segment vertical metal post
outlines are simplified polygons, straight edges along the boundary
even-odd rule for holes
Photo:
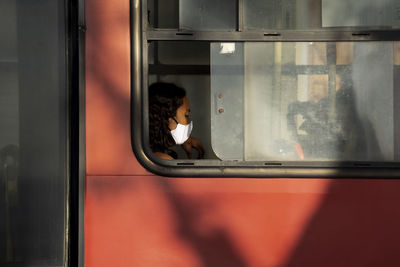
[[[86,100],[85,87],[85,36],[86,29],[85,12],[85,0],[78,0],[78,21],[80,29],[78,33],[79,73],[79,121],[79,187],[78,191],[79,197],[78,203],[79,207],[79,219],[78,231],[79,235],[78,240],[78,267],[84,267],[84,256],[85,252],[84,233],[84,208],[85,190],[86,156],[86,146],[85,139],[86,141],[85,131],[85,104]]]
[[[244,0],[238,0],[237,5],[238,3],[238,7],[237,14],[238,14],[237,21],[238,25],[237,26],[238,32],[243,31],[244,27],[244,17],[243,10]]]
[[[142,46],[144,46],[144,40],[142,43],[142,22],[144,25],[144,30],[146,30],[146,24],[147,20],[146,16],[142,17],[142,13],[146,14],[148,10],[141,10],[147,8],[146,3],[142,7],[141,0],[132,0],[131,3],[131,47],[132,59],[131,64],[132,72],[131,82],[132,90],[131,88],[132,96],[132,110],[134,119],[133,124],[139,124],[140,126],[138,131],[135,131],[134,135],[136,140],[141,140],[142,134],[141,129],[146,129],[144,123],[142,119],[143,111],[142,106],[144,94],[141,91],[143,85],[142,66],[143,62],[142,51]]]

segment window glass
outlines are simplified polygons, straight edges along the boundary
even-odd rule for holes
[[[2,0],[0,4],[0,149],[0,266],[60,266],[64,264],[65,239],[66,175],[66,99],[65,76],[65,32],[64,1],[47,0],[37,1],[32,5],[31,1]]]
[[[398,161],[398,121],[395,110],[398,109],[396,88],[400,87],[396,79],[399,42],[270,42],[266,43],[238,42],[225,43],[189,42],[170,42],[152,42],[149,47],[149,84],[156,82],[170,82],[186,89],[191,106],[191,114],[194,124],[193,135],[202,140],[206,148],[205,158],[212,159],[254,161],[296,161],[300,160],[319,161]],[[181,159],[186,158],[178,146],[174,148]]]
[[[336,1],[322,0],[245,0],[241,1],[221,0],[187,0],[183,1],[175,0],[149,0],[148,4],[150,25],[155,28],[165,28],[187,30],[199,30],[204,31],[223,30],[234,31],[241,27],[245,30],[262,30],[275,29],[284,30],[291,29],[306,30],[321,29],[327,27],[372,27],[376,28],[400,26],[400,4],[394,0],[383,0],[379,1],[369,0],[340,0]],[[241,19],[244,25],[238,25]]]
[[[148,14],[148,20],[151,27],[158,28],[162,28],[177,29],[179,26],[179,0],[147,0]]]
[[[210,47],[211,53],[211,127],[212,144],[215,152],[221,159],[243,159],[244,145],[244,115],[243,111],[244,103],[244,94],[243,90],[244,80],[244,47],[243,43],[212,43]],[[223,146],[225,149],[218,149]]]
[[[396,26],[400,25],[400,3],[395,0],[381,0],[377,1],[371,0],[337,0],[333,1],[327,0],[322,0],[322,21],[323,27],[357,26]]]
[[[179,1],[179,9],[180,29],[189,30],[236,30],[237,26],[237,5],[236,1],[228,0],[188,0],[184,1]]]
[[[367,0],[340,0],[336,1],[324,0],[274,0],[270,1],[256,0],[243,0],[243,17],[245,29],[300,29],[305,30],[326,27],[372,27],[393,26],[400,25],[400,6],[398,2],[394,0],[385,0],[381,1]]]
[[[257,0],[243,0],[243,14],[244,28],[252,30],[257,29],[308,29],[321,28],[321,0],[273,0],[269,1]]]
[[[283,42],[255,43],[211,43],[211,109],[212,146],[217,156],[225,160],[229,159],[251,161],[283,160],[288,161],[306,160],[363,161],[399,161],[395,148],[400,133],[394,129],[397,119],[394,113],[397,104],[394,100],[394,93],[399,87],[395,80],[394,74],[395,44],[391,42]]]
[[[211,128],[210,119],[211,115],[210,98],[210,44],[207,42],[185,42],[161,41],[159,42],[152,42],[149,46],[149,74],[148,81],[149,85],[158,82],[172,83],[180,87],[185,89],[187,97],[190,103],[190,117],[193,123],[193,128],[192,135],[200,140],[205,150],[204,158],[209,159],[217,159],[212,149],[211,142]],[[186,154],[180,146],[176,145],[170,148],[178,159],[187,159]],[[194,150],[193,158],[197,158],[197,152]]]

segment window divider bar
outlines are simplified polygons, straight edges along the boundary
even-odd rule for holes
[[[321,31],[283,30],[278,32],[280,34],[264,34],[269,31],[230,31],[190,31],[189,34],[182,34],[182,32],[177,29],[164,29],[160,30],[150,30],[146,32],[148,40],[156,40],[165,41],[169,40],[174,41],[236,41],[253,41],[266,42],[270,41],[274,42],[279,41],[348,41],[400,41],[400,35],[398,31],[391,30],[385,31],[371,31],[369,35],[354,35],[354,31],[325,30]]]

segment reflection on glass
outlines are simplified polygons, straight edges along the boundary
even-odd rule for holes
[[[389,27],[400,26],[400,4],[394,0],[339,0],[335,1],[325,0],[243,0],[242,4],[243,12],[242,16],[244,29],[249,30],[284,29],[299,29],[303,30],[320,29],[324,27]],[[148,2],[150,24],[157,28],[178,28],[188,30],[236,30],[238,25],[238,2],[229,0],[152,0]]]
[[[243,0],[243,14],[244,28],[249,30],[266,29],[308,29],[321,28],[321,0],[272,0],[268,1],[260,0]]]
[[[186,0],[179,2],[179,7],[180,29],[187,30],[236,30],[237,26],[237,5],[236,1],[226,0]]]
[[[0,206],[0,266],[62,266],[65,261],[65,247],[66,167],[66,109],[65,74],[65,48],[64,1],[49,0],[36,2],[33,9],[31,1],[2,0],[0,4]]]
[[[238,160],[243,159],[244,147],[243,143],[244,137],[243,110],[244,104],[243,99],[244,67],[243,63],[244,57],[244,48],[243,43],[212,43],[210,48],[211,60],[211,138],[213,150],[220,158],[234,160]]]
[[[158,28],[166,28],[175,29],[179,27],[179,0],[147,0],[148,16],[148,20],[151,27]]]
[[[399,133],[395,132],[396,117],[395,112],[394,90],[398,85],[394,78],[394,60],[397,56],[392,42],[359,42],[355,43],[315,42],[277,43],[244,43],[243,48],[244,58],[237,55],[221,55],[220,43],[212,43],[211,48],[211,69],[225,69],[224,75],[212,71],[211,94],[214,112],[212,111],[213,149],[221,159],[258,160],[284,160],[385,161],[399,160],[395,148]],[[233,106],[228,103],[229,95],[243,95],[244,103],[236,103],[232,111],[217,113],[218,105]],[[226,79],[234,74],[244,81],[237,86],[232,86]],[[231,129],[222,125],[243,127],[242,138]],[[235,143],[235,147],[240,149],[232,152],[232,147],[224,143]],[[215,136],[223,136],[225,142],[219,142]],[[224,96],[222,100],[217,98],[222,91]],[[244,72],[237,72],[241,67]],[[230,154],[226,156],[228,150]]]
[[[393,26],[400,25],[400,5],[399,1],[393,0],[378,0],[380,1],[372,0],[337,0],[333,1],[329,0],[322,0],[322,23],[323,27],[335,27],[348,26],[352,27],[359,26]]]

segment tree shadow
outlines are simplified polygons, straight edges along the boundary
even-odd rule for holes
[[[126,82],[127,78],[122,76],[120,72],[126,73],[126,60],[130,53],[125,47],[119,45],[118,40],[113,40],[111,28],[123,31],[129,26],[129,21],[117,16],[110,18],[103,8],[96,5],[95,1],[90,1],[86,7],[92,11],[88,17],[88,30],[86,43],[91,45],[86,54],[87,63],[87,81],[91,83],[87,97],[96,98],[102,98],[97,109],[106,108],[117,118],[111,124],[120,130],[112,142],[116,148],[109,153],[119,154],[118,159],[130,162],[135,161],[133,154],[122,154],[119,148],[126,144],[127,133],[130,133],[130,106],[131,100],[127,91],[129,86]],[[204,204],[199,199],[189,197],[176,190],[167,178],[157,177],[151,183],[161,187],[161,191],[166,197],[171,208],[171,214],[176,224],[176,236],[192,248],[201,265],[209,267],[220,266],[240,267],[245,265],[244,261],[240,256],[226,230],[222,228],[216,228],[210,233],[204,234],[197,229],[199,217]],[[95,191],[96,195],[101,198],[110,197],[116,194],[120,194],[133,186],[125,186],[131,182],[110,175],[109,179],[90,182],[91,190]],[[115,131],[101,125],[97,131]],[[128,9],[122,11],[118,11],[128,16]],[[124,138],[118,138],[122,133]],[[106,31],[112,35],[106,35]]]
[[[225,229],[220,227],[215,229],[209,234],[202,233],[197,229],[199,224],[198,222],[202,213],[201,211],[207,208],[208,203],[201,203],[195,199],[191,199],[175,191],[172,184],[170,184],[166,178],[160,178],[158,181],[163,190],[166,194],[173,210],[172,211],[177,222],[176,233],[180,238],[182,240],[187,242],[197,255],[202,267],[203,266],[210,267],[225,266],[236,267],[247,266],[244,260],[241,256],[238,250],[234,248],[233,243],[228,233]]]
[[[284,266],[290,267],[299,266],[400,266],[400,261],[397,244],[400,237],[400,210],[395,203],[400,203],[400,182],[395,180],[334,180],[331,184],[320,207],[310,221],[301,238],[288,261]]]

